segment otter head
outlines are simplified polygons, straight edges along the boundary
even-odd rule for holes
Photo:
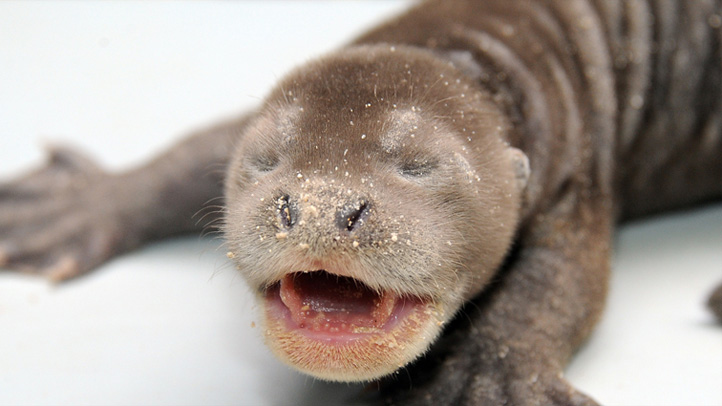
[[[508,121],[489,96],[450,65],[419,49],[380,45],[349,48],[293,72],[270,96],[240,140],[227,176],[225,232],[231,256],[258,297],[265,324],[266,341],[277,356],[298,369],[320,378],[338,381],[371,380],[391,373],[422,354],[464,302],[479,292],[494,274],[511,244],[518,219],[521,190],[528,174],[525,155],[503,143]]]

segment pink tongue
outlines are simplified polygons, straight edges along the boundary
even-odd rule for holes
[[[380,295],[352,278],[333,275],[323,271],[313,271],[315,272],[288,274],[282,279],[280,285],[280,298],[290,311],[292,319],[301,328],[307,328],[315,331],[355,333],[367,332],[383,327],[390,317],[396,301],[394,294],[384,292]]]

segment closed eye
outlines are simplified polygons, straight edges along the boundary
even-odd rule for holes
[[[251,161],[251,165],[258,171],[264,173],[269,172],[273,170],[278,166],[280,161],[277,155],[272,155],[261,155],[254,157]]]
[[[405,177],[413,178],[417,178],[424,177],[430,175],[437,166],[435,162],[427,160],[421,160],[415,159],[410,161],[404,162],[400,165],[399,170],[400,174]]]

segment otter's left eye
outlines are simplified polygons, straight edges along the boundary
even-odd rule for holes
[[[418,178],[428,176],[436,167],[435,163],[431,161],[414,159],[414,160],[402,163],[399,169],[399,171],[403,177]]]

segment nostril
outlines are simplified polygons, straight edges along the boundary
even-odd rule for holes
[[[337,219],[337,225],[340,229],[352,232],[362,225],[369,215],[370,208],[370,204],[366,199],[361,199],[354,203],[346,205],[338,212]]]
[[[297,211],[294,205],[290,201],[289,195],[281,195],[277,200],[277,210],[280,222],[281,227],[288,229],[292,228],[296,224],[297,216]]]

